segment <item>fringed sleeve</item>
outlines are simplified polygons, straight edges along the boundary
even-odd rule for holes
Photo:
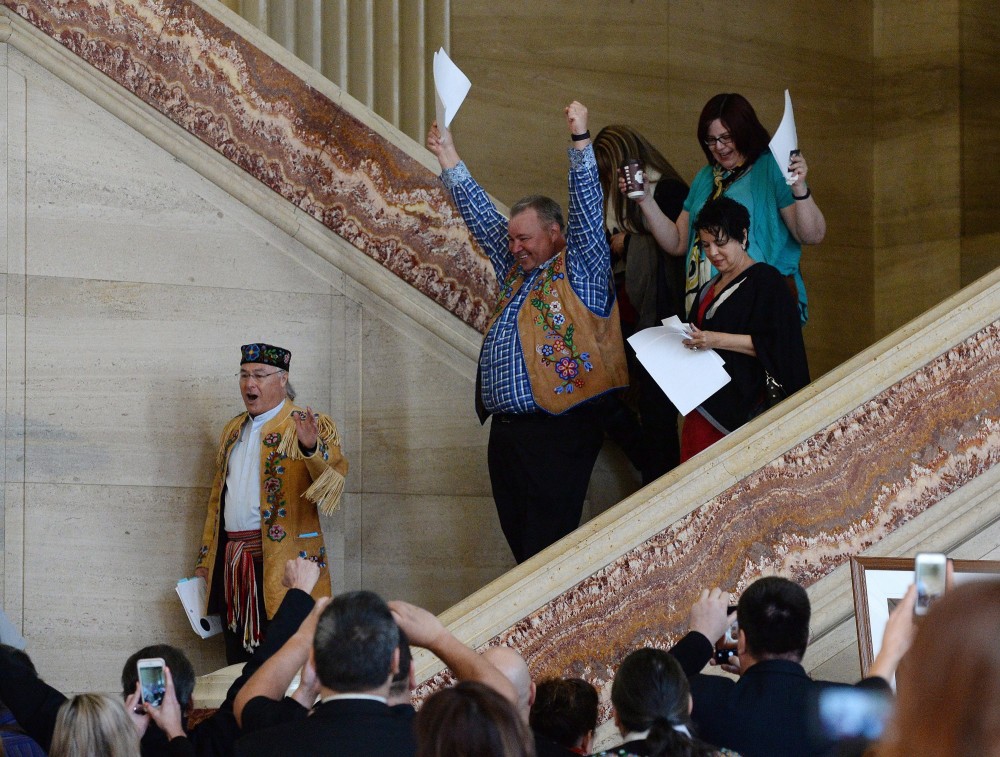
[[[319,457],[322,467],[322,472],[317,471],[315,465],[310,465],[310,472],[314,477],[312,485],[304,492],[304,497],[316,504],[322,515],[330,515],[338,508],[345,485],[345,475],[347,468],[347,462],[340,453],[340,438],[334,421],[326,414],[319,414],[317,421],[319,435],[316,453],[307,459],[302,453],[297,436],[297,429],[294,418],[290,417],[280,428],[281,440],[276,451],[289,459],[312,461]],[[336,469],[342,466],[343,472]]]

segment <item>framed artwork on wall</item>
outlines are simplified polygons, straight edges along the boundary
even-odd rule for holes
[[[851,557],[852,583],[862,676],[867,676],[876,654],[881,647],[884,630],[890,612],[902,598],[914,580],[914,559],[910,557]],[[953,560],[955,585],[968,581],[1000,578],[1000,561],[970,560]]]

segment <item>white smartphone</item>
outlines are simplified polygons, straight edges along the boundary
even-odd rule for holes
[[[917,588],[917,596],[913,614],[920,616],[925,615],[934,601],[944,593],[946,587],[947,559],[945,555],[940,553],[918,553],[915,557],[915,575],[914,582]]]
[[[160,707],[166,691],[166,684],[164,670],[165,661],[161,658],[144,658],[137,661],[137,671],[141,689],[142,700],[154,707]]]

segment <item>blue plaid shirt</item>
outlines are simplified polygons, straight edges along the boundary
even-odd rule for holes
[[[596,314],[606,318],[615,303],[609,249],[604,229],[603,196],[593,149],[589,146],[582,150],[569,149],[569,210],[566,236],[567,248],[567,275],[570,285],[586,306]],[[528,272],[523,284],[496,320],[485,337],[479,363],[483,404],[490,413],[531,413],[539,410],[532,395],[524,354],[519,342],[517,316],[540,274],[551,264],[551,260]],[[500,283],[505,280],[516,262],[509,248],[508,222],[461,162],[456,167],[444,170],[441,177],[472,234],[488,255]]]

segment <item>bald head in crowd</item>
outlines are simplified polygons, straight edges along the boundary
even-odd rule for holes
[[[514,650],[505,646],[497,646],[483,651],[482,656],[501,672],[513,685],[517,694],[517,709],[526,724],[528,722],[530,710],[535,698],[535,685],[531,678],[527,664],[521,656]]]

